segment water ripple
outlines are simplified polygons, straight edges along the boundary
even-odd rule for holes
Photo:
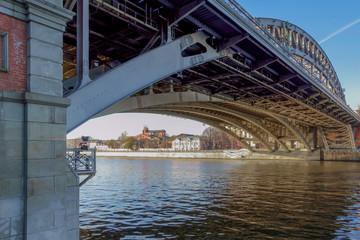
[[[283,161],[234,161],[158,160],[98,159],[98,175],[81,188],[80,213],[81,239],[360,239],[360,208],[359,163]]]

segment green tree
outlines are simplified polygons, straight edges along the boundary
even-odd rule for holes
[[[115,141],[116,140],[112,139],[108,141],[108,148],[113,149],[115,148]]]
[[[133,149],[133,146],[137,145],[136,144],[136,142],[134,138],[135,137],[126,137],[124,143],[124,147],[128,149]]]
[[[121,142],[119,143],[123,143],[125,139],[126,139],[128,134],[127,131],[123,131],[120,136],[119,136],[117,140]]]

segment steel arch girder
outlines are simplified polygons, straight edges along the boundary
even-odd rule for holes
[[[215,121],[221,121],[226,122],[232,125],[243,129],[264,145],[270,152],[274,151],[271,147],[268,142],[255,132],[253,130],[237,121],[233,119],[226,118],[222,116],[214,116],[214,114],[209,114],[203,111],[189,108],[185,107],[181,107],[174,105],[175,106],[158,107],[154,107],[148,108],[149,110],[170,111],[181,112],[185,112],[189,114],[195,114],[200,115],[206,118],[215,119],[217,120]]]
[[[67,108],[67,132],[71,131],[100,112],[134,93],[146,87],[175,73],[183,70],[227,55],[230,51],[226,50],[218,52],[206,43],[206,35],[201,32],[196,32],[185,36],[147,52],[121,65],[102,75],[93,81],[66,97],[71,100],[72,104]],[[188,47],[199,42],[206,48],[206,52],[192,56],[183,57],[181,52]]]
[[[222,112],[229,114],[230,114],[239,118],[241,118],[252,123],[258,127],[260,129],[268,134],[283,147],[286,151],[290,152],[290,151],[283,141],[279,139],[278,138],[275,134],[270,131],[264,127],[263,127],[261,122],[260,121],[260,120],[253,116],[247,115],[249,114],[242,113],[235,111],[226,108],[215,104],[210,103],[206,103],[208,104],[204,104],[209,106],[214,105],[215,109]],[[201,107],[205,107],[203,106],[198,106]]]
[[[305,138],[301,132],[289,121],[286,118],[278,116],[274,114],[271,114],[272,117],[276,119],[288,128],[304,145],[308,152],[312,152],[310,145]]]
[[[190,103],[186,105],[177,105],[175,106],[182,107],[193,107],[210,110],[212,111],[221,112],[225,114],[229,114],[237,118],[239,118],[251,123],[255,125],[256,127],[270,135],[273,139],[281,145],[286,151],[290,152],[290,151],[283,141],[282,141],[273,133],[264,127],[263,128],[262,124],[259,119],[256,118],[247,114],[238,112],[209,102],[207,103]],[[252,133],[254,133],[253,130]]]

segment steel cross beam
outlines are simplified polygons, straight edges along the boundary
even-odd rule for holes
[[[207,36],[202,32],[197,32],[182,37],[145,53],[115,68],[99,77],[66,97],[72,101],[72,103],[67,110],[67,117],[68,121],[67,128],[67,132],[69,132],[97,114],[112,105],[146,87],[171,75],[182,71],[186,69],[227,55],[230,51],[224,50],[218,52],[206,43]],[[206,48],[205,52],[189,56],[182,56],[182,53],[189,47],[195,44],[200,44]]]

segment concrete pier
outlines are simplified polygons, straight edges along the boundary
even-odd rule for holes
[[[7,67],[0,70],[0,215],[0,239],[34,239],[38,240],[59,239],[78,239],[78,203],[79,195],[78,180],[65,161],[66,119],[66,109],[70,101],[62,97],[63,32],[67,21],[72,18],[72,13],[62,8],[62,0],[1,0],[0,5],[0,29],[1,35],[6,37],[7,41],[2,37],[0,54],[2,58],[0,65]]]

